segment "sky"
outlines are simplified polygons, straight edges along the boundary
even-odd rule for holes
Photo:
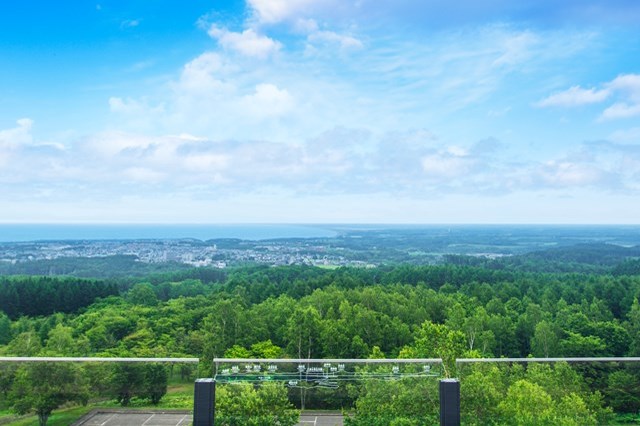
[[[0,3],[0,223],[451,223],[639,224],[640,220],[640,2],[633,0],[290,0],[67,0],[63,2],[25,0]]]

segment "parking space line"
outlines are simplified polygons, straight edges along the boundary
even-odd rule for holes
[[[189,415],[184,415],[182,419],[180,421],[176,426],[180,426],[185,421],[188,419]]]
[[[151,420],[155,415],[156,414],[152,414],[141,426],[145,426],[149,420]]]
[[[107,418],[107,420],[100,424],[100,426],[104,426],[116,415],[114,414],[113,414]]]

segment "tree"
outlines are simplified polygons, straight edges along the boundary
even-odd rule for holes
[[[41,351],[42,347],[38,335],[32,331],[28,331],[18,334],[7,346],[6,353],[11,355],[20,356],[35,356]]]
[[[320,328],[321,322],[319,312],[313,307],[305,307],[307,308],[297,307],[288,322],[288,326],[287,335],[289,339],[289,343],[288,350],[290,354],[302,358],[310,358],[313,356],[321,356],[315,351],[319,346]]]
[[[51,354],[58,355],[64,355],[69,356],[75,354],[77,349],[76,343],[72,336],[72,328],[63,326],[59,323],[57,326],[49,331],[48,336],[47,343],[45,347],[45,351]]]
[[[216,390],[216,425],[227,426],[245,425],[250,426],[269,426],[273,425],[288,426],[293,426],[298,423],[299,413],[288,400],[286,388],[282,384],[266,383],[256,388],[250,384],[237,384],[230,386],[219,386]]]
[[[608,383],[607,394],[609,403],[616,412],[637,413],[640,408],[640,384],[637,377],[627,371],[622,370],[611,373],[608,378]]]
[[[631,308],[630,312],[628,314],[628,324],[629,334],[631,338],[631,342],[630,349],[628,356],[640,356],[640,304],[637,298],[634,298]]]
[[[465,351],[466,342],[464,333],[449,329],[446,325],[440,324],[435,324],[429,321],[425,321],[417,332],[414,345],[404,348],[401,352],[401,357],[408,358],[442,358],[445,377],[454,377],[456,373],[455,359],[460,357]]]
[[[436,424],[438,413],[438,400],[437,381],[429,378],[404,378],[400,380],[385,381],[375,380],[366,380],[362,383],[359,397],[356,402],[355,418],[345,417],[345,424],[352,426],[384,426],[391,425],[424,426]]]
[[[270,339],[252,344],[250,350],[251,356],[258,358],[267,358],[269,359],[274,358],[278,358],[281,356],[282,350],[281,348],[273,344]]]
[[[567,332],[567,337],[560,341],[559,345],[562,355],[570,357],[575,356],[583,357],[587,356],[603,356],[606,349],[606,343],[598,337],[594,336],[584,336],[578,333],[571,332]]]
[[[45,426],[53,410],[68,402],[87,403],[89,394],[88,387],[78,366],[68,363],[31,363],[18,369],[9,397],[15,412],[22,415],[34,411],[38,417],[40,426]]]
[[[141,365],[125,363],[117,363],[113,368],[110,380],[111,386],[111,390],[118,402],[122,406],[128,406],[135,395],[139,394],[143,386],[144,380],[144,371]]]
[[[558,353],[559,343],[558,332],[551,322],[544,320],[536,325],[531,344],[532,351],[534,356],[547,358],[551,355],[557,355]]]
[[[145,366],[144,373],[143,396],[149,398],[153,405],[157,405],[161,399],[167,392],[168,374],[165,366],[160,364],[150,364]]]
[[[156,306],[158,303],[158,299],[152,285],[148,283],[138,283],[133,286],[129,292],[127,296],[129,301],[134,304],[146,306]]]
[[[551,396],[540,386],[529,382],[525,380],[519,380],[509,387],[506,397],[499,403],[498,408],[504,422],[511,425],[524,426],[544,425],[553,426],[558,424],[554,422],[553,407],[553,402]]]
[[[7,315],[0,311],[0,345],[4,345],[8,343],[11,339],[11,322]]]
[[[464,424],[471,425],[481,425],[494,424],[497,420],[497,406],[504,396],[503,379],[500,369],[497,365],[472,364],[470,367],[472,370],[470,374],[465,374],[461,381],[461,400],[465,402],[462,405]]]

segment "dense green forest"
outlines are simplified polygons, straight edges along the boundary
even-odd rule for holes
[[[560,364],[456,366],[455,357],[531,357],[640,356],[640,278],[637,260],[626,258],[606,262],[607,272],[598,272],[602,265],[592,262],[595,272],[538,272],[551,269],[561,257],[529,256],[528,261],[536,264],[527,270],[515,263],[452,257],[449,264],[424,266],[412,265],[382,266],[377,268],[247,267],[227,271],[199,269],[152,275],[143,279],[101,280],[13,276],[0,279],[0,356],[64,355],[69,356],[199,357],[202,361],[197,374],[210,377],[212,357],[364,358],[371,357],[444,358],[444,375],[462,377],[463,408],[466,424],[511,424],[509,418],[526,419],[512,424],[606,424],[612,420],[612,414],[634,416],[640,408],[640,369],[634,364]],[[437,395],[436,380],[392,382],[367,382],[330,397],[313,399],[311,407],[356,410],[352,424],[427,424],[437,410],[437,397],[426,404],[415,395]],[[95,391],[112,396],[125,406],[134,395],[156,401],[163,397],[162,382],[166,386],[165,367],[149,367],[109,372],[110,381],[90,391],[77,383],[64,401],[84,401]],[[23,412],[36,410],[37,402],[25,400],[35,368],[0,363],[0,408]],[[72,382],[80,380],[73,371],[48,370]]]

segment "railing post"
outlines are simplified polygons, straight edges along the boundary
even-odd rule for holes
[[[198,379],[195,381],[194,400],[193,426],[214,426],[215,422],[215,387],[216,383],[214,379],[209,378],[207,379]]]
[[[440,411],[440,426],[460,426],[460,383],[458,379],[444,379],[439,381]]]

